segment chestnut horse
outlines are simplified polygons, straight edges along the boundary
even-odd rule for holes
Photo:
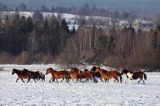
[[[83,82],[82,79],[85,79],[85,82],[89,80],[93,81],[92,80],[93,76],[92,77],[92,72],[87,69],[84,69],[84,71],[79,71],[78,79],[80,79],[80,82]]]
[[[109,79],[110,79],[114,78],[115,80],[115,81],[119,82],[118,76],[120,79],[121,84],[122,82],[122,78],[121,73],[120,73],[117,71],[112,70],[110,71],[104,70],[99,67],[97,67],[96,72],[99,72],[101,75],[101,79],[100,77],[101,80],[104,79],[106,83],[107,80],[109,83]]]
[[[46,72],[46,74],[50,73],[52,76],[52,77],[49,81],[50,83],[52,79],[52,82],[56,80],[59,84],[58,79],[61,79],[62,77],[61,83],[65,78],[67,83],[68,81],[69,83],[70,76],[69,72],[65,70],[57,71],[51,68],[48,68]]]
[[[75,78],[77,83],[79,81],[83,83],[89,80],[93,81],[92,80],[92,76],[93,78],[92,73],[91,71],[90,73],[90,71],[86,69],[83,71],[81,71],[77,68],[71,68],[70,75],[70,76],[73,82]],[[82,82],[82,80],[83,80],[83,81]]]
[[[75,78],[77,83],[78,79],[79,81],[79,76],[80,70],[77,68],[71,68],[70,73],[69,71],[70,75],[71,78],[73,82]]]
[[[135,72],[127,70],[128,69],[123,69],[121,73],[121,75],[125,74],[127,78],[129,78],[131,80],[141,79],[137,82],[140,83],[142,80],[144,85],[145,83],[145,81],[143,81],[147,79],[147,76],[144,72],[140,71]]]
[[[25,83],[23,79],[28,79],[28,80],[27,84],[29,81],[30,76],[31,78],[31,73],[29,73],[25,71],[21,71],[17,69],[13,69],[12,71],[12,75],[14,75],[16,73],[18,77],[16,81],[16,83],[19,79],[23,80],[21,81]]]
[[[101,76],[100,79],[103,83],[103,79],[104,79],[106,83],[106,80],[108,83],[110,78],[111,80],[112,76],[111,73],[106,70],[104,70],[99,67],[97,67],[95,72],[99,72]]]

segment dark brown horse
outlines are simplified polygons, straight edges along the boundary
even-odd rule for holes
[[[38,73],[40,74],[39,81],[41,78],[41,81],[45,81],[45,74],[41,72]]]
[[[40,73],[38,71],[36,72],[31,71],[27,69],[23,69],[23,71],[28,73],[30,75],[28,79],[28,83],[31,79],[33,79],[35,83],[37,82],[35,81],[40,79]]]
[[[17,69],[13,69],[12,71],[12,75],[14,75],[16,73],[18,77],[16,81],[16,83],[19,79],[23,80],[21,81],[25,83],[23,79],[28,79],[29,81],[29,79],[31,76],[31,74],[25,71],[21,71]],[[30,81],[26,82],[28,83]]]
[[[68,81],[69,83],[70,76],[69,72],[65,70],[57,71],[51,68],[48,68],[46,72],[46,74],[50,73],[52,76],[52,77],[49,81],[49,82],[53,81],[52,82],[56,80],[58,83],[58,79],[61,79],[62,77],[61,83],[65,78],[67,83]]]
[[[140,83],[142,80],[144,85],[145,83],[145,81],[143,81],[147,79],[147,76],[144,72],[140,71],[135,72],[127,70],[128,69],[123,69],[121,73],[121,75],[125,74],[127,78],[129,78],[131,80],[141,79],[137,82]]]
[[[101,75],[99,72],[96,72],[97,67],[95,66],[93,66],[90,71],[91,71],[93,76],[93,80],[96,84],[98,82],[97,78],[101,79]],[[101,81],[102,81],[103,80],[101,80]]]
[[[33,79],[36,83],[36,79],[37,81],[41,79],[42,79],[43,82],[45,79],[45,78],[44,74],[43,74],[38,71],[36,71],[34,72],[27,69],[23,69],[24,72],[26,72],[30,73],[30,76],[28,80],[29,83],[30,79]]]

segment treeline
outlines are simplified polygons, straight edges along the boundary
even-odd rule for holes
[[[0,26],[0,54],[1,60],[0,58],[0,63],[16,63],[20,64],[41,63],[50,63],[55,62],[69,64],[78,64],[82,62],[86,62],[92,64],[100,64],[102,63],[111,66],[116,67],[139,68],[146,68],[144,67],[153,68],[160,68],[160,27],[158,26],[156,30],[152,30],[149,32],[142,31],[140,30],[136,32],[132,27],[121,29],[113,27],[109,29],[97,28],[96,25],[88,26],[86,21],[82,20],[79,27],[77,31],[73,28],[72,32],[69,30],[67,24],[65,20],[61,20],[55,17],[43,19],[41,12],[35,12],[32,18],[19,17],[18,13],[11,18],[6,17],[5,22],[1,21]]]
[[[91,27],[85,26],[83,23],[78,30],[75,36],[68,40],[67,47],[65,48],[61,59],[63,59],[68,62],[69,60],[72,64],[78,61],[86,61],[89,63],[101,64],[101,63],[106,65],[109,66],[117,67],[132,68],[146,68],[155,69],[160,68],[160,28],[159,30],[158,26],[156,30],[152,30],[149,32],[142,31],[140,30],[137,32],[135,32],[134,28],[131,27],[122,29],[112,28],[107,33],[106,29],[96,28],[96,26]]]
[[[79,7],[63,7],[51,6],[51,8],[46,7],[48,6],[43,5],[39,8],[34,9],[30,8],[28,8],[28,6],[24,3],[23,2],[19,4],[20,5],[15,8],[11,8],[7,7],[7,5],[3,3],[0,3],[0,11],[34,11],[49,12],[65,13],[68,13],[80,15],[98,16],[104,16],[116,18],[126,18],[128,19],[129,17],[131,18],[136,16],[134,16],[128,12],[121,12],[115,11],[104,9],[100,9],[98,8],[94,5],[93,7],[89,7],[89,5],[87,4],[83,5],[85,6]]]
[[[33,16],[33,18],[30,18],[20,17],[18,13],[17,13],[11,18],[6,17],[5,22],[1,21],[0,26],[0,42],[1,48],[0,46],[1,59],[1,63],[9,62],[12,63],[22,63],[26,64],[36,62],[36,63],[43,62],[49,62],[54,61],[54,56],[55,56],[61,53],[66,44],[67,40],[68,39],[72,37],[75,31],[74,32],[74,28],[73,31],[68,30],[68,28],[67,24],[65,20],[57,20],[54,16],[50,19],[43,19],[43,15],[39,12],[35,12]]]

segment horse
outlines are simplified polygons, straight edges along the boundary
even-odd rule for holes
[[[40,72],[38,71],[34,72],[27,69],[23,69],[24,72],[26,72],[30,73],[30,76],[28,80],[29,83],[30,79],[33,79],[36,84],[36,80],[40,80],[41,78]]]
[[[128,69],[123,69],[121,73],[121,75],[125,74],[127,78],[128,78],[133,81],[133,80],[140,79],[138,82],[138,85],[142,80],[144,85],[145,83],[146,78],[147,80],[147,76],[144,72],[140,71],[135,72],[127,70]]]
[[[101,80],[104,79],[106,83],[107,80],[109,83],[109,79],[114,78],[115,80],[115,81],[119,82],[118,76],[120,79],[121,84],[122,82],[122,78],[121,73],[117,72],[119,71],[111,70],[109,71],[101,69],[100,67],[97,67],[96,72],[99,72],[101,75],[101,79],[100,77]]]
[[[65,78],[67,83],[68,81],[69,83],[70,76],[69,72],[65,70],[57,71],[51,68],[48,68],[46,72],[46,76],[49,72],[52,76],[52,77],[49,81],[50,83],[52,79],[52,82],[56,80],[59,84],[58,79],[62,78],[61,83]]]
[[[45,74],[41,72],[39,72],[40,76],[40,79],[43,81],[45,81]]]
[[[121,73],[116,70],[113,70],[113,69],[109,71],[113,77],[118,83],[120,79],[120,83],[122,83],[122,77]],[[119,76],[119,80],[118,78]]]
[[[98,72],[96,72],[97,67],[95,66],[93,66],[90,71],[92,72],[93,80],[96,84],[98,81],[96,78],[100,78],[101,80],[101,74]]]
[[[18,77],[16,81],[16,83],[19,79],[23,80],[21,81],[25,83],[23,79],[29,79],[31,75],[31,74],[25,71],[22,71],[17,69],[13,69],[12,71],[12,75],[14,75],[16,73]],[[28,82],[27,81],[27,83],[28,83]]]
[[[81,71],[77,68],[71,68],[70,73],[69,71],[70,75],[70,76],[73,82],[75,78],[77,83],[80,78],[80,74],[79,76],[80,72]]]
[[[92,81],[92,76],[93,78],[92,71],[91,73],[88,69],[84,69],[84,71],[79,71],[78,80],[80,80],[80,82],[84,83],[84,81],[82,81],[82,79],[86,79],[85,80],[86,83],[89,79],[90,80]]]
[[[95,72],[99,72],[101,76],[100,79],[103,83],[104,81],[103,80],[104,78],[105,82],[107,81],[108,83],[110,78],[111,80],[112,76],[111,73],[106,70],[104,70],[99,67],[97,67]]]

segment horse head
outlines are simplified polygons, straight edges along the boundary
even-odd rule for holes
[[[12,75],[14,75],[16,73],[16,69],[13,69],[12,71]]]
[[[95,72],[99,72],[103,70],[99,67],[97,67],[95,71]]]
[[[127,69],[123,69],[121,73],[121,75],[126,74],[129,72]]]
[[[54,71],[51,67],[47,69],[46,74],[47,75],[49,73],[51,73],[51,71]]]

